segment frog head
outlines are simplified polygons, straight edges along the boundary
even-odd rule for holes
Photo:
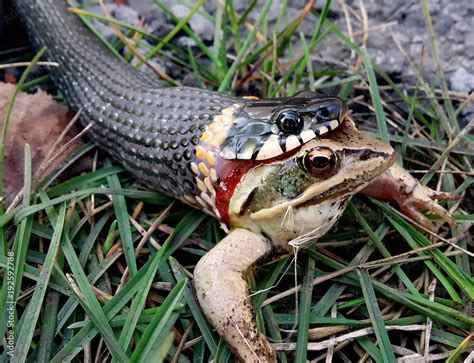
[[[287,246],[290,241],[297,242],[313,241],[326,233],[342,214],[351,197],[392,165],[395,159],[394,149],[384,142],[359,132],[354,122],[347,117],[338,128],[319,139],[311,140],[289,157],[261,164],[247,171],[236,186],[228,205],[229,224],[233,227],[242,227],[267,237],[276,243]]]

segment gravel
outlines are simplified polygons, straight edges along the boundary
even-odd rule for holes
[[[414,74],[392,39],[395,38],[414,63],[418,65],[422,63],[424,74],[428,80],[435,80],[438,74],[436,64],[431,54],[430,42],[423,15],[423,11],[420,0],[363,0],[364,5],[368,18],[369,28],[378,26],[377,30],[370,32],[368,40],[368,51],[371,57],[389,74],[412,83]],[[428,0],[429,6],[442,66],[452,90],[471,93],[474,89],[473,81],[474,73],[474,45],[472,29],[474,28],[474,0]],[[140,17],[144,17],[151,32],[159,37],[165,36],[174,26],[171,20],[153,0],[128,0],[128,5],[108,4],[109,10],[115,18],[135,25]],[[362,28],[360,17],[360,0],[347,0],[345,1],[333,1],[330,8],[329,19],[337,23],[341,30],[347,31],[347,25],[342,5],[343,2],[348,10],[353,32],[360,32]],[[206,1],[203,12],[195,14],[190,20],[189,25],[203,41],[211,43],[214,35],[213,23],[207,15],[214,15],[216,8],[216,1]],[[349,50],[340,44],[334,44],[334,37],[325,41],[314,56],[314,61],[325,64],[339,62],[353,63],[355,59],[351,59]],[[162,0],[179,19],[185,17],[197,0],[185,1]],[[306,0],[288,1],[287,21],[295,17],[306,4]],[[308,38],[312,35],[317,24],[314,17],[308,16],[300,29]],[[271,32],[277,20],[281,4],[280,0],[276,0],[269,13]],[[175,40],[175,44],[180,47],[195,46],[194,41],[185,35],[181,35]],[[241,14],[249,5],[252,0],[234,0],[234,8]],[[259,15],[264,2],[260,1],[248,17],[253,22]],[[112,36],[112,32],[103,26],[99,29],[107,36]],[[101,12],[99,6],[93,6],[89,10]],[[361,38],[360,34],[354,39],[360,44]],[[317,2],[317,7],[321,7],[324,2]],[[299,50],[299,44],[295,43],[295,49]],[[387,26],[380,28],[383,23]],[[419,58],[424,53],[423,59]]]

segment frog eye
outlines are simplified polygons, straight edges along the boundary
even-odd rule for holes
[[[287,134],[296,134],[300,132],[303,128],[304,122],[301,116],[297,112],[291,111],[282,111],[278,116],[276,123],[280,131],[281,131]]]
[[[308,151],[303,155],[299,158],[299,162],[303,169],[307,172],[313,176],[320,176],[325,174],[330,173],[336,168],[339,160],[337,154],[331,149],[327,147],[317,147]]]

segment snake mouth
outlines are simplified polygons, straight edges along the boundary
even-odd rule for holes
[[[317,117],[312,118],[312,124],[311,129],[314,133],[316,138],[317,137],[335,129],[336,128],[340,125],[343,119],[343,118],[330,120],[322,123],[321,124]]]

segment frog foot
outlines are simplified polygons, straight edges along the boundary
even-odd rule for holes
[[[450,213],[436,202],[436,200],[455,200],[459,199],[459,195],[451,193],[441,192],[435,191],[428,187],[422,185],[417,181],[415,186],[411,192],[408,192],[395,197],[395,199],[399,205],[400,209],[405,215],[424,227],[432,231],[436,229],[435,225],[425,216],[420,211],[429,211],[439,216],[453,228],[455,228],[456,224]]]
[[[408,217],[418,224],[432,231],[436,229],[435,225],[421,212],[425,211],[429,211],[439,216],[452,227],[455,227],[455,222],[450,213],[436,202],[436,200],[456,200],[460,198],[458,194],[435,191],[428,187],[421,185],[419,181],[409,174],[408,171],[397,165],[394,165],[385,172],[370,183],[362,192],[363,193],[380,199],[393,200],[399,205],[401,211]]]
[[[228,344],[233,352],[244,362],[276,363],[276,353],[264,335],[258,331],[250,301],[248,284],[246,280],[246,272],[271,253],[272,249],[270,241],[249,231],[242,229],[235,229],[204,256],[199,261],[194,271],[194,282],[198,299],[201,307],[208,320]]]

